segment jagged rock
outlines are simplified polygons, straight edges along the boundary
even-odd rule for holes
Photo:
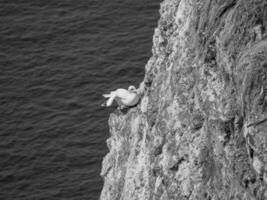
[[[110,151],[103,160],[102,175],[104,179],[104,184],[100,200],[195,200],[199,199],[222,200],[238,199],[243,200],[262,200],[267,199],[267,99],[266,94],[267,86],[266,0],[221,0],[217,1],[183,0],[165,0],[161,5],[159,22],[154,35],[152,50],[153,54],[146,66],[146,73],[141,87],[144,94],[138,106],[125,112],[116,112],[111,114],[109,122],[111,135],[107,142]]]

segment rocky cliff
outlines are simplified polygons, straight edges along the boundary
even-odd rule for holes
[[[102,175],[104,179],[104,185],[100,199],[105,200],[229,200],[263,200],[267,199],[267,50],[266,28],[267,22],[267,0],[165,0],[161,5],[159,21],[153,39],[153,55],[147,63],[144,81],[140,85],[143,95],[139,104],[135,107],[122,112],[116,111],[110,115],[109,123],[111,136],[107,141],[107,145],[110,151],[103,160]]]

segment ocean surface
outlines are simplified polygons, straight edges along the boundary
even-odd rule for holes
[[[160,0],[49,0],[0,0],[0,200],[39,200],[44,199],[51,200],[55,199],[70,200],[94,200],[99,198],[103,182],[100,176],[102,160],[107,152],[106,140],[109,136],[108,120],[109,114],[117,107],[107,108],[99,107],[103,101],[102,94],[118,87],[128,88],[131,84],[138,87],[144,76],[145,64],[151,55],[152,37],[159,15],[159,6]]]

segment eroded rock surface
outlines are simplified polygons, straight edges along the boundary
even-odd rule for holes
[[[229,200],[263,200],[267,199],[267,68],[267,41],[266,36],[267,12],[265,0],[166,0],[161,4],[160,17],[153,39],[153,55],[147,63],[144,81],[140,85],[144,90],[144,94],[139,105],[124,112],[115,111],[110,117],[109,123],[111,136],[106,143],[110,151],[103,160],[102,175],[104,179],[104,185],[100,199],[105,200]]]

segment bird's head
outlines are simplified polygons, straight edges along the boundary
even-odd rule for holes
[[[128,91],[132,92],[136,92],[136,90],[135,86],[132,85],[128,87]]]

